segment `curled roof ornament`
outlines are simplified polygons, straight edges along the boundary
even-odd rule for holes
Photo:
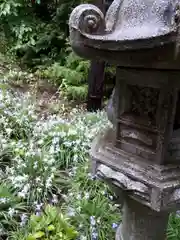
[[[102,13],[100,9],[93,5],[89,4],[83,4],[76,7],[71,14],[69,22],[70,30],[70,38],[72,46],[84,42],[85,45],[100,49],[119,50],[135,49],[144,48],[148,48],[153,46],[162,45],[168,42],[176,41],[178,25],[179,25],[179,1],[169,0],[114,0],[107,12],[106,16]]]

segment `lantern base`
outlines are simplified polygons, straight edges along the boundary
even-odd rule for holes
[[[124,203],[123,212],[123,216],[122,223],[118,229],[116,235],[116,240],[162,240],[166,239],[166,230],[169,216],[169,212],[158,212],[154,211],[138,202],[128,197],[127,196]]]

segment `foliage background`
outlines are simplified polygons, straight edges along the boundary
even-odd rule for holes
[[[36,75],[36,81],[40,78],[45,79],[54,86],[57,87],[64,97],[77,100],[85,100],[87,93],[87,75],[89,67],[89,62],[81,59],[74,54],[71,49],[68,42],[68,23],[69,15],[73,8],[83,1],[52,0],[54,1],[46,0],[37,1],[35,0],[5,0],[0,2],[0,25],[1,35],[0,33],[1,44],[0,51],[10,55],[9,56],[19,62],[20,67]]]
[[[86,100],[87,92],[87,81],[90,62],[80,58],[73,53],[68,40],[69,33],[68,30],[68,23],[69,15],[75,6],[83,2],[83,0],[70,1],[64,0],[37,0],[4,0],[0,2],[0,26],[1,32],[0,36],[1,42],[0,52],[8,53],[12,58],[19,62],[21,69],[28,71],[34,74],[36,77],[35,83],[37,83],[40,78],[56,87],[63,97],[67,97],[69,99],[82,101]],[[111,67],[106,69],[106,75],[107,83],[110,84],[110,92],[113,85],[113,79],[115,75],[114,69]],[[109,87],[107,87],[107,91],[109,91]]]

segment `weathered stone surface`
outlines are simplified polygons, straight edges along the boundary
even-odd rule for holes
[[[70,30],[74,30],[79,31],[79,33],[87,39],[93,40],[96,45],[96,41],[100,41],[109,43],[98,47],[106,49],[111,46],[111,50],[119,48],[120,49],[127,49],[127,45],[132,46],[126,41],[131,40],[134,42],[135,40],[156,38],[164,36],[168,38],[161,39],[162,41],[157,45],[162,45],[163,43],[175,40],[174,36],[176,36],[177,29],[176,12],[178,1],[166,1],[150,0],[148,3],[144,0],[130,0],[124,1],[118,0],[114,0],[109,8],[105,18],[100,10],[93,5],[89,4],[80,5],[74,9],[70,17],[69,26],[70,24]],[[153,39],[151,40],[153,41],[145,46],[148,48],[154,42],[153,47],[158,43]],[[71,38],[73,42],[73,32]],[[142,48],[143,41],[140,42]],[[120,45],[118,47],[117,44],[119,41]]]
[[[121,66],[147,66],[152,67],[152,61],[154,66],[164,68],[168,67],[166,60],[176,61],[171,65],[171,68],[175,68],[174,64],[178,67],[178,54],[174,53],[178,51],[177,45],[179,40],[178,35],[179,13],[178,7],[179,2],[178,0],[174,1],[168,0],[164,1],[154,0],[147,1],[143,0],[128,0],[124,1],[118,0],[114,0],[105,17],[103,14],[98,8],[90,4],[83,4],[75,8],[72,13],[69,20],[71,45],[75,52],[85,58],[98,59],[103,59]],[[143,50],[147,48],[147,53]],[[166,48],[166,52],[164,52],[164,48]],[[177,59],[174,59],[175,55]]]
[[[123,210],[123,216],[122,223],[119,228],[116,235],[116,240],[165,240],[166,238],[166,229],[168,221],[169,214],[166,212],[162,212],[158,213],[153,211],[147,207],[127,197],[126,197]]]
[[[91,153],[91,157],[93,161],[94,171],[101,178],[109,184],[114,185],[136,200],[158,212],[163,211],[170,211],[174,210],[180,206],[180,165],[175,164],[167,165],[159,165],[155,163],[146,161],[142,161],[136,157],[131,154],[126,153],[120,149],[116,148],[113,143],[114,135],[112,129],[109,129],[104,135],[95,140],[92,146]]]

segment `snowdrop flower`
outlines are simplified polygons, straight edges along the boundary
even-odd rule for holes
[[[107,192],[105,191],[101,191],[101,193],[102,195],[106,196]]]
[[[6,131],[9,136],[13,130],[10,128],[6,128]]]
[[[23,198],[23,200],[26,196],[26,193],[22,191],[18,192],[18,197]]]
[[[41,178],[40,177],[36,177],[35,181],[38,183],[39,182],[41,182]]]
[[[84,227],[83,226],[82,224],[79,224],[79,227],[80,229]]]
[[[41,212],[36,212],[35,214],[36,216],[40,216],[41,214]]]
[[[0,203],[5,203],[9,200],[7,198],[0,198]]]
[[[93,231],[91,236],[92,240],[97,240],[98,239],[98,235],[97,231]]]
[[[92,173],[88,173],[88,177],[90,180],[94,180],[98,177],[95,175],[90,174]]]
[[[37,192],[41,193],[42,191],[42,190],[39,186],[37,189]]]
[[[52,183],[52,180],[50,176],[48,179],[47,177],[46,184],[46,188],[47,188],[51,187]]]
[[[73,161],[76,162],[78,161],[78,155],[76,153],[73,157]]]
[[[15,209],[11,208],[9,208],[8,213],[11,218],[15,213]]]
[[[44,143],[43,139],[40,139],[38,142],[39,146],[40,145]]]
[[[86,200],[89,199],[90,196],[88,192],[86,193],[85,194],[85,198]]]
[[[87,240],[87,237],[85,236],[80,236],[80,240]]]
[[[180,210],[176,211],[176,216],[179,217],[180,217]]]
[[[58,199],[57,195],[53,194],[53,196],[52,203],[57,204],[58,203]]]
[[[81,212],[81,207],[79,205],[77,208],[77,212],[81,213],[79,212]]]
[[[74,176],[74,175],[73,171],[69,171],[69,175],[70,177]]]
[[[71,206],[70,208],[69,206],[67,215],[70,217],[76,216],[75,215],[75,211]]]
[[[19,217],[21,218],[21,222],[20,225],[23,226],[25,225],[28,219],[27,215],[25,214],[23,214]]]
[[[109,197],[110,200],[113,200],[113,196],[111,194]]]
[[[71,191],[71,193],[69,193],[69,196],[72,197],[74,195]]]
[[[76,198],[78,199],[76,200],[80,200],[81,198],[81,194],[78,194]]]
[[[114,228],[115,230],[118,226],[118,224],[114,223],[112,225],[113,230]]]
[[[97,220],[98,225],[100,222],[100,216]]]
[[[41,211],[41,209],[43,205],[43,203],[39,203],[41,204],[36,204],[35,210],[37,211]]]
[[[96,225],[96,221],[94,216],[91,216],[90,218],[90,222],[91,226],[95,226]]]

